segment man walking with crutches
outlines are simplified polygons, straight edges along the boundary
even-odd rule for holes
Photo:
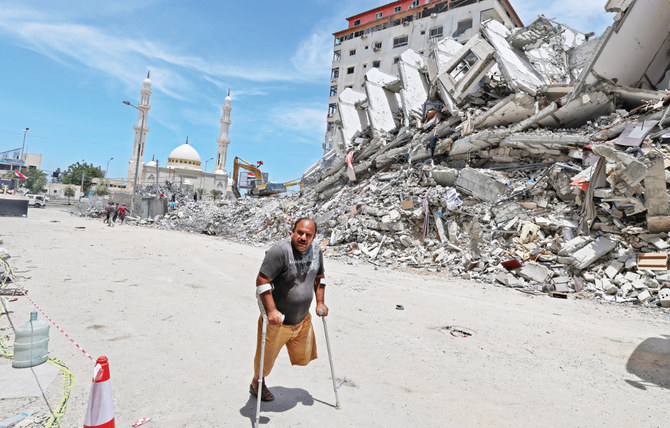
[[[258,320],[257,344],[254,362],[254,375],[250,387],[250,393],[258,398],[260,384],[260,400],[271,401],[275,398],[266,385],[266,380],[282,347],[286,346],[292,365],[306,365],[317,357],[316,344],[309,311],[313,295],[316,295],[316,313],[320,316],[328,316],[328,309],[324,302],[325,296],[325,284],[320,283],[324,276],[323,257],[319,246],[312,243],[317,231],[317,225],[311,218],[299,218],[293,226],[291,236],[278,242],[267,251],[256,280],[259,303],[265,311]],[[265,329],[264,316],[267,316],[267,333]],[[261,359],[263,370],[260,374]]]

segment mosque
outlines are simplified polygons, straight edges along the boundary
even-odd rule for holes
[[[231,123],[230,116],[232,110],[230,89],[222,109],[220,137],[216,140],[218,147],[213,172],[209,173],[203,169],[200,154],[189,144],[187,136],[185,143],[175,148],[169,155],[166,166],[159,166],[158,162],[154,160],[144,163],[144,150],[146,142],[146,135],[150,129],[146,125],[150,108],[151,84],[150,75],[148,73],[141,90],[141,99],[138,105],[138,121],[134,128],[135,132],[133,150],[128,166],[128,178],[126,187],[131,193],[137,167],[138,185],[138,190],[157,184],[162,185],[167,181],[183,189],[193,191],[200,188],[204,189],[206,194],[215,189],[221,191],[224,198],[228,193],[228,175],[225,168],[228,144],[230,144],[228,137],[229,128]],[[139,152],[139,161],[136,166]]]

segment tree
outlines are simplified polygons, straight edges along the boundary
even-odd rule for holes
[[[18,168],[17,170],[27,178],[27,180],[18,179],[14,171],[8,171],[3,174],[2,177],[16,179],[18,182],[19,187],[25,187],[31,193],[39,193],[45,191],[47,182],[46,174],[37,169]]]
[[[74,188],[68,185],[65,189],[64,192],[64,197],[65,195],[68,199],[68,205],[70,205],[70,198],[75,196],[75,192]]]
[[[95,194],[98,196],[104,196],[109,194],[109,190],[106,184],[104,183],[98,183],[95,188]]]
[[[77,186],[81,185],[82,181],[82,174],[84,175],[83,188],[84,193],[91,187],[91,179],[95,177],[104,178],[104,174],[100,167],[97,167],[82,161],[82,163],[78,162],[69,166],[62,176],[62,182],[65,184],[69,184]]]
[[[202,200],[203,199],[203,195],[205,191],[205,189],[203,188],[198,188],[196,191],[198,195],[198,200]]]
[[[210,191],[210,195],[215,202],[218,198],[220,198],[223,192],[221,190],[213,189]]]
[[[36,194],[45,191],[47,182],[46,174],[41,171],[37,169],[29,169],[26,171],[25,169],[21,172],[28,177],[28,180],[24,181],[24,186],[32,193]]]

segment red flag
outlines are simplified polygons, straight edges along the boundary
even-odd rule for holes
[[[18,170],[14,170],[16,176],[22,180],[27,180],[28,178],[20,172]]]

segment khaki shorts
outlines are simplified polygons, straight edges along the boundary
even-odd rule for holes
[[[266,336],[264,361],[263,370],[263,377],[268,376],[281,349],[285,344],[287,349],[290,359],[292,365],[298,365],[305,366],[311,361],[317,358],[317,351],[315,339],[311,321],[311,315],[308,313],[304,320],[300,324],[294,325],[268,325]],[[254,362],[254,370],[257,375],[260,369],[260,361],[262,330],[262,317],[259,317],[257,335],[257,347]]]

